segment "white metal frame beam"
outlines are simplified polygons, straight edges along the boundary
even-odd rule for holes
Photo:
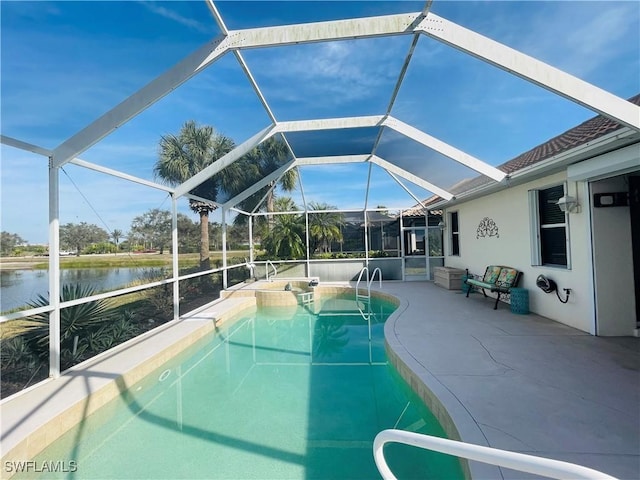
[[[0,135],[0,143],[9,146],[19,149],[32,152],[46,157],[50,157],[54,154],[51,150],[16,139],[4,135]]]
[[[338,40],[346,40],[405,34],[413,33],[423,13],[419,12],[352,19],[268,27],[229,31],[229,47],[233,49],[245,49]]]
[[[569,74],[527,55],[429,12],[415,29],[426,35],[442,42],[560,95],[640,132],[640,107]]]
[[[640,132],[640,108],[623,99],[526,55],[429,12],[425,16],[424,12],[260,28],[232,31],[227,32],[212,2],[208,3],[224,33],[228,34],[217,37],[201,47],[186,58],[54,149],[54,166],[61,166],[79,154],[218,59],[229,50],[237,51],[243,49],[325,41],[365,38],[403,34],[422,33],[483,60],[585,106]]]
[[[240,30],[225,32],[226,28],[220,21],[217,10],[212,2],[208,2],[209,6],[224,34],[208,42],[183,60],[80,131],[55,148],[53,152],[54,166],[62,166],[155,102],[217,60],[229,50],[345,39],[365,38],[409,33],[413,32],[420,14],[405,14],[293,25]]]
[[[163,74],[158,77],[58,146],[53,150],[54,166],[61,166],[103,138],[117,128],[141,112],[218,59],[229,49],[227,37],[219,36],[204,45]]]
[[[398,177],[388,170],[385,170],[388,175],[408,194],[410,195],[417,204],[421,205],[423,209],[427,210],[427,209],[422,200],[421,200],[415,195],[413,193],[407,186],[402,183]]]
[[[218,26],[223,34],[226,35],[228,34],[228,30],[213,0],[206,0],[206,3],[210,10]]]
[[[383,125],[390,128],[415,141],[440,153],[499,182],[506,178],[506,173],[472,156],[405,123],[393,117],[390,117],[384,120]]]
[[[422,178],[410,173],[399,167],[375,155],[369,161],[391,172],[429,191],[438,195],[445,200],[451,200],[454,196],[449,192],[427,181]]]
[[[302,157],[297,159],[297,166],[309,166],[318,165],[335,164],[358,163],[362,163],[366,162],[371,158],[371,154],[359,154],[355,155],[328,156],[316,157]]]
[[[249,152],[255,147],[276,133],[274,125],[270,125],[247,140],[230,152],[226,154],[198,173],[180,185],[174,190],[177,197],[184,195],[198,186]]]
[[[110,175],[136,183],[165,191],[169,192],[173,192],[173,188],[159,184],[115,170],[85,161],[79,158],[74,158],[69,161],[69,163],[85,168]],[[34,153],[44,156],[49,157],[53,155],[53,151],[19,140],[4,135],[0,135],[0,143],[9,146]]]
[[[275,190],[276,186],[274,183],[267,191],[263,196],[256,204],[250,214],[251,215],[255,215],[258,210],[259,210],[261,206],[265,201],[269,194]]]
[[[69,161],[71,164],[85,168],[116,177],[153,188],[172,193],[174,188],[163,185],[143,179],[115,170],[88,162],[78,158],[75,158]]]
[[[384,119],[384,115],[378,115],[374,116],[347,117],[337,118],[319,119],[277,122],[276,129],[277,132],[288,132],[311,131],[324,130],[373,127],[380,126]]]
[[[287,163],[255,183],[253,185],[229,200],[223,204],[223,208],[230,208],[234,206],[257,192],[273,181],[276,181],[289,170],[295,167],[296,163],[296,160],[292,160]]]
[[[234,54],[236,59],[240,65],[252,86],[272,122],[276,124],[276,119],[264,96],[243,57],[239,50],[234,50]],[[227,36],[229,35],[229,31],[213,0],[207,0],[207,4],[215,20],[223,35]]]

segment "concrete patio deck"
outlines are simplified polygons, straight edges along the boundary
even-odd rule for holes
[[[385,333],[388,346],[400,359],[437,397],[447,411],[463,441],[580,464],[622,479],[640,479],[640,339],[595,337],[534,314],[520,315],[511,313],[508,305],[502,303],[493,311],[493,301],[476,293],[467,298],[460,292],[445,290],[430,282],[386,282],[380,290],[401,298],[401,306],[386,324]],[[470,462],[473,478],[534,478],[527,474]]]

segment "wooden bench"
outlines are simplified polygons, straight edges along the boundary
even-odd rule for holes
[[[520,279],[522,273],[516,269],[511,267],[495,265],[491,265],[486,268],[483,278],[475,278],[466,270],[467,274],[464,283],[468,286],[466,296],[467,298],[473,286],[482,289],[483,296],[487,296],[485,290],[497,293],[494,309],[496,309],[501,295],[506,295],[510,293],[511,288],[516,287]]]

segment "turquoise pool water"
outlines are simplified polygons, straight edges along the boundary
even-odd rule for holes
[[[64,467],[64,472],[39,474],[45,478],[123,479],[380,479],[372,455],[372,440],[381,429],[394,428],[445,436],[437,421],[387,363],[384,351],[383,325],[394,306],[378,301],[372,302],[371,332],[350,298],[335,298],[324,301],[319,312],[307,308],[264,308],[246,315],[218,330],[138,384],[126,389],[119,397],[57,441],[35,459],[36,467],[55,464]],[[463,478],[457,459],[402,445],[387,446],[387,460],[398,478]],[[38,477],[34,472],[14,478]]]

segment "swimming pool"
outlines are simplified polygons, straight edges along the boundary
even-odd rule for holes
[[[372,440],[381,429],[396,428],[443,436],[443,430],[433,416],[386,362],[382,324],[395,307],[373,298],[371,306],[371,342],[368,327],[351,297],[325,298],[320,306],[260,308],[224,325],[141,382],[123,391],[117,398],[60,438],[34,459],[36,468],[15,478],[37,478],[35,470],[57,464],[59,472],[46,472],[46,478],[134,478],[138,479],[185,478],[263,479],[268,478],[306,478],[310,479],[379,478],[372,456]],[[387,454],[389,464],[399,478],[463,478],[458,459],[400,445],[390,445]]]

